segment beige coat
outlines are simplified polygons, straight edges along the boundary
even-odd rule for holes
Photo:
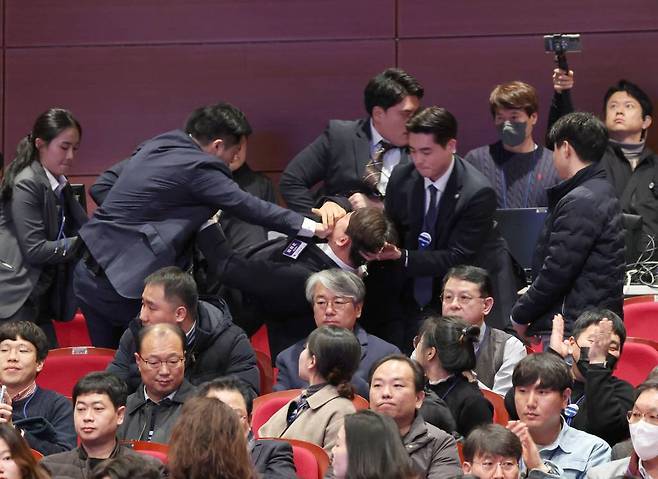
[[[302,440],[314,443],[324,448],[329,454],[334,444],[338,431],[342,425],[344,416],[355,412],[355,408],[351,400],[339,396],[336,387],[327,385],[309,397],[308,402],[310,407],[302,412],[289,427],[287,423],[287,415],[291,401],[276,412],[258,431],[259,437],[288,438]]]

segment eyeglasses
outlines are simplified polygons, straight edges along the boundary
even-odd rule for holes
[[[168,368],[175,369],[179,367],[183,363],[185,359],[184,357],[176,357],[170,358],[166,360],[145,359],[141,356],[139,356],[142,361],[151,369],[155,370],[159,370],[162,365],[166,365]]]
[[[639,411],[632,410],[627,412],[627,418],[629,423],[634,424],[638,422],[643,419],[648,423],[654,425],[658,425],[658,415],[656,412],[648,413],[643,413]]]
[[[328,300],[324,298],[319,298],[313,301],[315,306],[321,309],[325,309],[331,304],[334,310],[341,310],[345,308],[348,304],[352,304],[353,300],[348,297],[343,297],[339,296],[334,298],[333,300]]]
[[[450,293],[445,293],[440,296],[443,303],[449,304],[453,302],[456,297],[458,304],[465,306],[471,303],[475,299],[485,299],[481,297],[473,297],[469,295],[465,294],[461,294],[457,296]]]
[[[510,461],[497,462],[489,461],[477,462],[473,461],[474,464],[479,464],[484,472],[491,472],[495,471],[496,467],[500,466],[503,472],[510,472],[514,471],[519,467],[518,462]]]

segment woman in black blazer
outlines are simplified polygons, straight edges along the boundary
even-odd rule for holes
[[[86,212],[76,200],[65,176],[70,170],[78,149],[82,131],[79,123],[68,110],[51,109],[38,116],[31,132],[19,142],[15,159],[8,167],[0,184],[0,319],[19,319],[32,321],[41,325],[53,345],[56,344],[51,318],[67,320],[72,317],[76,309],[70,284],[69,266],[74,264],[79,243],[77,232],[87,219]]]

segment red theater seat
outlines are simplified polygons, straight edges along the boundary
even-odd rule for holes
[[[77,312],[72,321],[67,322],[53,321],[58,342],[60,347],[91,346],[92,344],[89,336],[85,318],[81,312]]]
[[[162,443],[142,441],[132,440],[124,443],[131,446],[136,452],[149,456],[154,457],[159,460],[164,464],[168,464],[168,445]]]
[[[647,297],[630,298],[633,300],[637,299],[638,302],[624,302],[624,322],[628,336],[650,339],[658,342],[658,302],[653,301],[654,295]],[[645,298],[645,301],[639,301],[640,298]]]
[[[625,342],[622,354],[614,372],[615,377],[623,379],[636,386],[645,381],[648,374],[654,367],[658,365],[658,343],[647,339],[628,337]]]

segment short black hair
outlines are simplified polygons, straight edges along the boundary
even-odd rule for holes
[[[624,79],[622,79],[608,89],[604,97],[603,107],[605,113],[608,101],[612,95],[618,92],[624,92],[636,100],[641,106],[643,118],[647,116],[652,116],[653,112],[653,106],[651,100],[644,90],[642,90],[638,85]]]
[[[165,330],[174,333],[179,339],[181,341],[183,352],[185,352],[187,343],[185,334],[181,328],[177,324],[163,323],[159,323],[142,327],[139,331],[136,342],[136,352],[141,355],[142,347],[144,339],[149,335],[153,333],[160,335],[165,334]]]
[[[242,137],[247,137],[253,132],[243,112],[231,104],[225,102],[221,102],[216,104],[202,107],[194,110],[188,118],[185,125],[185,132],[190,135],[203,146],[205,146],[215,140],[220,139],[229,147],[238,143]]]
[[[246,405],[247,414],[250,418],[253,408],[253,395],[251,390],[244,382],[237,378],[229,376],[218,378],[205,382],[198,386],[196,396],[205,397],[212,391],[238,391],[242,396]]]
[[[450,268],[444,277],[442,288],[443,289],[449,279],[455,279],[476,284],[480,290],[480,294],[484,297],[493,297],[493,287],[490,275],[488,273],[485,269],[479,267],[468,265],[459,265]]]
[[[361,358],[361,345],[352,331],[332,325],[333,326],[322,326],[312,331],[307,340],[307,348],[309,355],[314,355],[316,371],[330,384],[337,387],[342,396],[352,399],[353,395],[350,384],[351,378],[358,368]]]
[[[431,106],[420,110],[407,121],[406,126],[409,133],[415,133],[432,134],[435,142],[440,146],[445,147],[449,140],[457,138],[458,125],[455,117],[449,111],[444,108],[435,106]]]
[[[463,455],[465,461],[472,462],[476,455],[490,454],[495,456],[508,457],[512,457],[519,461],[522,455],[522,445],[520,439],[512,432],[499,424],[486,424],[478,427],[472,430],[467,437],[463,446]]]
[[[658,379],[654,379],[650,378],[645,381],[638,386],[635,391],[635,402],[643,392],[650,390],[654,390],[658,391]]]
[[[159,269],[147,276],[144,281],[144,285],[163,285],[165,300],[170,301],[176,299],[180,300],[186,307],[193,318],[196,318],[196,311],[198,303],[198,290],[197,285],[192,275],[182,270],[176,266],[170,266]]]
[[[364,102],[367,113],[371,115],[375,106],[379,106],[385,110],[403,101],[406,96],[415,96],[420,99],[424,94],[424,89],[416,79],[401,69],[395,68],[389,68],[371,79],[366,86],[364,92]]]
[[[479,340],[480,327],[470,325],[460,318],[448,316],[429,315],[423,323],[417,335],[422,338],[422,345],[427,348],[434,347],[439,361],[444,369],[449,372],[455,374],[474,369],[476,364],[476,358],[473,344]]]
[[[383,357],[374,363],[369,372],[369,383],[371,383],[373,375],[378,368],[385,363],[391,361],[397,361],[405,363],[410,367],[412,371],[415,391],[417,393],[424,390],[425,382],[425,377],[423,368],[418,362],[402,354],[396,353],[398,354],[391,354]]]
[[[37,325],[30,321],[8,321],[0,323],[0,342],[7,340],[16,340],[20,338],[32,344],[36,350],[36,358],[37,362],[44,361],[48,355],[49,347],[48,339],[42,329]]]
[[[583,162],[592,163],[598,162],[603,155],[608,143],[608,132],[603,122],[590,113],[582,112],[572,112],[558,119],[549,132],[547,140],[549,147],[558,148],[565,142],[569,143]]]
[[[622,320],[617,314],[607,309],[592,309],[584,312],[578,317],[573,326],[572,336],[577,340],[584,330],[592,325],[599,324],[602,319],[607,318],[612,322],[612,331],[620,337],[620,351],[622,350],[627,336],[626,329]]]
[[[573,379],[569,368],[562,358],[552,353],[544,352],[529,355],[523,358],[516,366],[513,372],[512,379],[513,387],[522,387],[534,385],[539,380],[539,388],[556,391],[561,393],[573,386]]]
[[[116,409],[126,405],[128,394],[128,389],[125,382],[113,374],[105,371],[92,372],[87,374],[77,381],[73,389],[72,396],[72,401],[75,406],[77,397],[80,396],[94,393],[107,395]]]

